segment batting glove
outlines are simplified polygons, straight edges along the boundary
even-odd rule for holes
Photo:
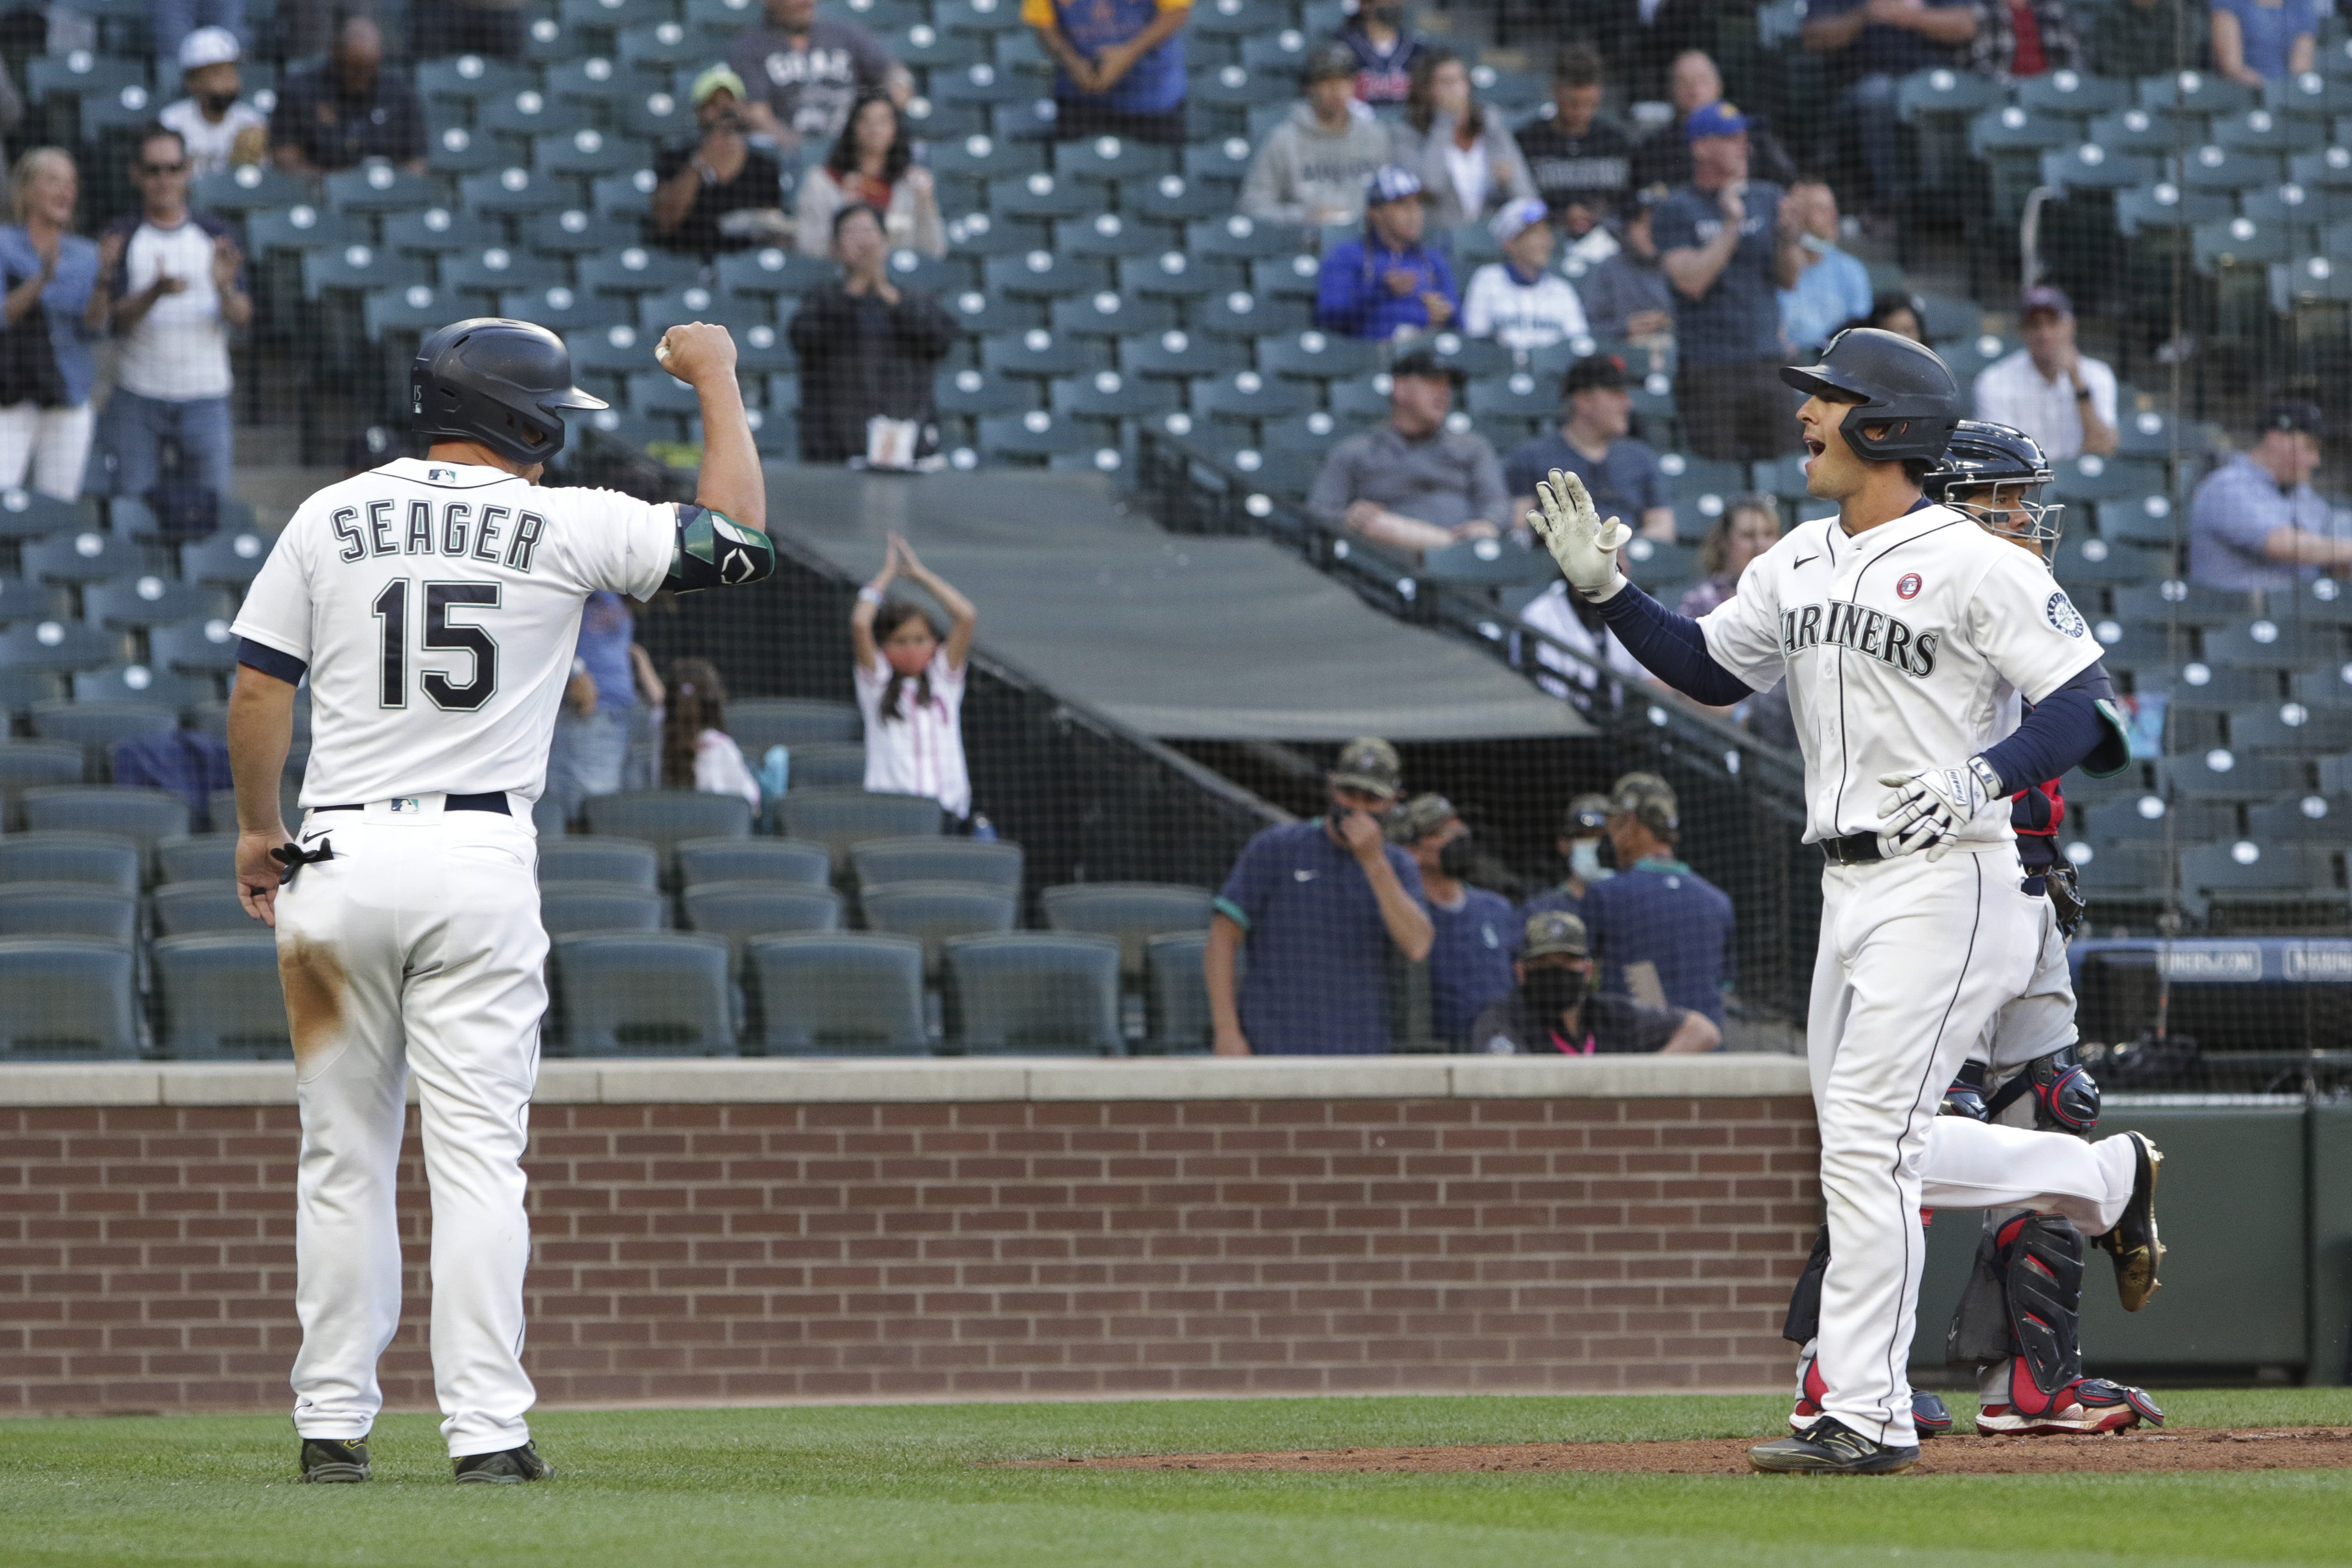
[[[2007,795],[1998,775],[1980,755],[1959,766],[1882,774],[1878,782],[1894,791],[1882,803],[1880,832],[1892,854],[1904,855],[1925,849],[1929,862],[1939,861],[1972,821],[1996,806],[2006,809]]]
[[[1570,585],[1586,599],[1597,602],[1612,598],[1625,583],[1614,554],[1632,536],[1632,531],[1613,517],[1602,522],[1580,476],[1556,468],[1548,479],[1536,484],[1538,509],[1527,514],[1529,527],[1544,542]]]

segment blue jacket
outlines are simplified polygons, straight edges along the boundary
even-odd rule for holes
[[[1393,338],[1399,326],[1425,330],[1432,324],[1420,293],[1433,290],[1443,295],[1459,312],[1460,293],[1444,256],[1423,244],[1401,251],[1388,249],[1369,234],[1337,244],[1325,256],[1319,275],[1316,321],[1326,331],[1380,341]],[[1401,298],[1389,289],[1384,275],[1394,268],[1418,272],[1422,280],[1413,291]]]

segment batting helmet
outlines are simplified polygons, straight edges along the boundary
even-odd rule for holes
[[[1941,462],[1922,480],[1926,497],[1962,511],[2000,537],[2032,546],[2039,553],[2054,546],[2062,533],[2063,504],[2038,502],[2032,493],[2052,481],[2053,470],[2037,442],[2020,429],[1990,422],[1965,419],[1958,423]]]
[[[449,324],[425,339],[411,367],[412,431],[421,435],[474,441],[518,463],[542,462],[562,448],[565,432],[559,409],[599,410],[609,405],[573,385],[569,354],[561,339],[543,327],[512,319],[476,318]]]
[[[1853,328],[1837,333],[1814,366],[1782,368],[1782,381],[1800,392],[1853,403],[1839,427],[1852,451],[1867,461],[1938,460],[1965,409],[1961,390],[1951,371],[1933,351],[1910,339],[1878,328]]]

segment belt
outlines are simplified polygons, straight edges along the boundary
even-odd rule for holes
[[[504,791],[466,795],[451,794],[445,796],[444,812],[471,811],[512,816]],[[366,809],[362,803],[310,807],[312,812],[348,812]]]
[[[1862,833],[1820,841],[1820,847],[1830,864],[1848,866],[1877,862],[1885,858],[1876,834]]]

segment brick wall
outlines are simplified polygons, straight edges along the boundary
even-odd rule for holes
[[[530,1366],[548,1404],[1173,1393],[1592,1390],[1778,1385],[1789,1366],[1778,1323],[1817,1218],[1811,1108],[1802,1098],[1265,1100],[936,1103],[541,1104],[533,1112]],[[0,1107],[0,1411],[284,1408],[294,1347],[292,1187],[297,1121],[290,1104]],[[402,1180],[410,1300],[383,1380],[394,1405],[428,1408],[425,1192],[413,1115]]]

